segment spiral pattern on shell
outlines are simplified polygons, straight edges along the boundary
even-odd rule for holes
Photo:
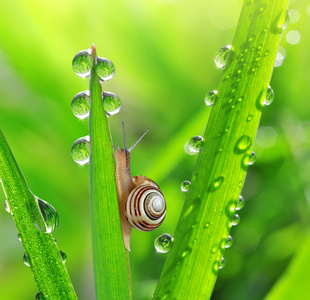
[[[139,230],[144,231],[151,231],[157,228],[163,221],[165,217],[166,213],[166,205],[164,197],[161,191],[153,186],[147,185],[141,185],[132,190],[127,199],[125,211],[128,222],[134,227]]]

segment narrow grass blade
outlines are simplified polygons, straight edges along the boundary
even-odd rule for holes
[[[292,260],[288,268],[280,279],[269,293],[265,299],[268,300],[275,300],[282,299],[280,300],[299,299],[310,299],[309,280],[309,271],[310,265],[309,261],[310,245],[310,235],[309,232],[305,237],[303,242],[298,249],[299,249],[295,256]]]
[[[39,291],[41,295],[41,299],[49,299],[53,300],[66,299],[77,299],[75,292],[64,264],[59,250],[52,235],[39,230],[35,226],[35,221],[38,226],[45,225],[35,197],[29,189],[13,155],[0,129],[0,175],[2,186],[6,195],[9,208],[15,222],[19,237],[23,245],[27,259],[32,271]],[[22,262],[22,254],[21,256],[21,264]]]
[[[199,155],[192,179],[192,183],[185,202],[175,235],[174,243],[166,262],[153,299],[209,299],[211,295],[218,273],[223,265],[222,259],[228,235],[231,227],[238,219],[234,217],[237,200],[240,194],[245,177],[249,158],[264,105],[264,101],[271,76],[287,9],[287,1],[280,0],[270,1],[261,1],[245,0],[231,49],[219,86],[216,101],[211,112],[204,138],[204,143]]]
[[[90,82],[91,107],[89,121],[89,131],[91,143],[90,170],[90,197],[93,243],[93,257],[97,300],[108,299],[131,299],[130,281],[127,252],[124,246],[122,235],[115,178],[115,169],[110,132],[106,115],[102,105],[102,90],[100,82],[96,72],[96,49],[92,46],[93,59]]]

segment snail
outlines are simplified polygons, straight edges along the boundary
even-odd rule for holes
[[[166,205],[164,197],[158,185],[153,181],[146,177],[141,175],[132,177],[130,167],[130,153],[150,129],[150,126],[143,135],[128,149],[127,148],[125,134],[124,123],[122,123],[123,128],[124,150],[117,145],[115,152],[116,167],[115,174],[121,223],[124,245],[127,250],[130,251],[130,236],[132,227],[142,231],[150,231],[156,229],[164,220],[166,212]]]

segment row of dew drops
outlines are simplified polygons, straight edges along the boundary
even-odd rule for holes
[[[89,117],[91,105],[91,96],[89,90],[85,90],[75,95],[71,103],[71,108],[74,115],[81,120]],[[72,62],[72,67],[75,74],[83,78],[89,77],[91,73],[92,57],[92,49],[86,49],[88,50],[83,50],[76,54]],[[91,148],[90,136],[85,136],[76,140],[73,144],[71,150],[71,154],[74,161],[80,165],[84,165],[89,163]],[[121,108],[121,100],[117,95],[111,92],[102,91],[101,99],[103,108],[107,117],[118,113]],[[110,80],[115,74],[115,66],[109,59],[101,57],[96,57],[96,72],[100,81],[103,82]]]
[[[37,219],[36,214],[34,214],[34,220],[33,222],[35,227],[39,230],[45,233],[51,233],[58,227],[59,223],[59,216],[57,212],[53,206],[47,202],[35,196],[33,196],[38,206],[40,212],[43,218],[44,223],[40,220]],[[31,267],[31,260],[25,251],[23,258],[23,262],[27,267]],[[9,204],[8,198],[5,201],[5,209],[8,213],[13,214]],[[67,259],[66,253],[60,250],[60,255],[63,263],[65,263]],[[43,299],[39,291],[36,296],[36,300]],[[22,243],[22,237],[18,232],[18,238]],[[56,245],[56,241],[54,240],[54,241]]]
[[[187,154],[192,155],[202,152],[206,152],[206,150],[203,146],[204,141],[203,137],[197,135],[188,140],[184,146],[184,149]],[[160,253],[165,253],[169,252],[173,244],[173,237],[166,233],[156,238],[154,243],[156,251]],[[231,50],[231,45],[227,45],[219,49],[215,55],[214,60],[217,68],[221,69],[225,68],[228,56]],[[246,136],[244,136],[238,140],[236,146],[241,152],[245,152],[251,144],[251,140]],[[217,89],[206,93],[204,100],[207,106],[213,106],[217,99]],[[236,203],[233,204],[229,203],[229,209],[231,213],[240,210],[244,207],[245,202],[244,198],[240,195]],[[268,85],[265,98],[262,104],[264,106],[270,105],[274,99],[274,93],[271,87]],[[246,166],[253,165],[256,159],[256,154],[252,151],[250,155],[245,155],[243,159],[243,165]],[[214,261],[213,270],[216,271],[223,268],[226,263],[223,256],[219,261]],[[230,235],[224,239],[220,246],[223,249],[231,247],[233,240]],[[188,192],[192,182],[186,180],[181,183],[181,192]],[[239,225],[240,219],[238,214],[234,214],[230,223],[233,226]],[[286,29],[289,23],[289,14],[287,13],[284,25],[282,30]],[[223,181],[216,180],[214,183],[214,188],[218,188]],[[216,253],[218,246],[214,246],[211,250],[212,253]],[[185,257],[189,251],[185,250],[181,257]],[[208,221],[205,228],[207,228],[211,225]],[[252,117],[247,117],[247,121],[251,121]]]

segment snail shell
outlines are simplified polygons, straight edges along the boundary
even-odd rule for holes
[[[166,205],[164,197],[159,187],[155,182],[144,176],[131,176],[130,163],[130,153],[137,144],[147,132],[150,128],[146,131],[130,149],[127,149],[124,128],[124,124],[123,122],[124,142],[124,149],[118,148],[115,152],[116,167],[115,174],[118,197],[122,231],[125,248],[130,252],[130,236],[132,227],[142,231],[150,231],[156,229],[164,220],[166,212]]]

